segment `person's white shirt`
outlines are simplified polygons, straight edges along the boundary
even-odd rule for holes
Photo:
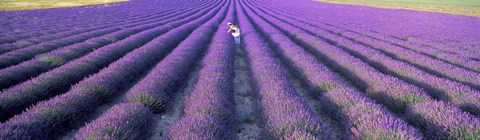
[[[232,32],[232,34],[235,38],[236,37],[240,36],[240,29],[238,27],[235,27],[231,29],[235,32]]]

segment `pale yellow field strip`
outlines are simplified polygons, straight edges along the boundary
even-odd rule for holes
[[[5,11],[14,10],[29,10],[38,9],[55,8],[64,7],[81,6],[88,5],[103,4],[107,4],[127,1],[129,0],[0,0],[0,10],[7,10]]]
[[[359,5],[377,7],[383,8],[398,9],[403,9],[416,10],[423,11],[436,12],[453,14],[458,15],[463,15],[480,17],[480,7],[476,6],[464,6],[448,5],[434,4],[412,3],[403,2],[383,1],[361,0],[316,0],[316,1],[333,3],[340,4],[348,4]]]

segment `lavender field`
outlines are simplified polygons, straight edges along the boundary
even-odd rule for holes
[[[96,140],[128,140],[157,139],[185,140],[278,139],[292,140],[335,139],[399,139],[404,140],[443,139],[473,140],[480,139],[480,18],[474,17],[408,10],[385,9],[361,6],[334,4],[305,0],[131,0],[106,6],[102,5],[18,11],[0,11],[0,140],[61,139]],[[241,44],[236,45],[227,25],[228,21],[238,25],[241,31]]]

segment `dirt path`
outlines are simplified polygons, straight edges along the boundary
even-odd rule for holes
[[[251,78],[249,74],[249,70],[248,66],[246,62],[244,53],[240,46],[236,46],[234,68],[235,68],[234,89],[235,111],[236,119],[238,122],[236,126],[237,136],[238,140],[243,140],[262,139],[262,135],[263,131],[261,121],[261,117],[259,109],[257,105],[257,98],[251,86]]]

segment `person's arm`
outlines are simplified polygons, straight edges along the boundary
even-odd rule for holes
[[[226,32],[228,33],[233,29],[230,27],[229,26],[229,30]]]

